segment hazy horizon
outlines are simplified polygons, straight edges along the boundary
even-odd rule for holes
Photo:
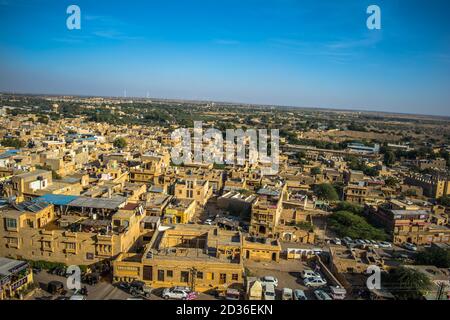
[[[0,91],[36,94],[102,96],[123,97],[126,89],[128,97],[212,101],[279,106],[380,112],[440,116],[450,116],[450,20],[446,18],[450,8],[450,1],[432,0],[427,3],[419,0],[388,1],[348,0],[338,1],[326,0],[318,1],[270,0],[262,3],[255,0],[238,1],[174,0],[170,2],[150,1],[109,2],[80,0],[73,3],[81,7],[81,30],[68,30],[66,24],[68,3],[54,0],[0,0]],[[381,8],[382,30],[367,30],[367,6],[376,3]]]

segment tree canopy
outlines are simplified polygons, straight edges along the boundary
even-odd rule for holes
[[[436,247],[430,247],[420,252],[416,255],[415,260],[416,264],[423,265],[432,265],[441,268],[450,268],[450,250],[442,248]]]
[[[446,195],[448,196],[444,196],[440,198],[438,199],[440,200],[438,200],[440,204],[444,206],[449,206],[450,208],[450,196]]]
[[[351,212],[347,211],[339,211],[334,213],[328,218],[328,222],[330,229],[337,233],[341,237],[350,237],[354,239],[382,240],[387,240],[388,236],[384,230],[376,228],[368,223],[366,219]]]
[[[10,147],[18,149],[25,147],[26,143],[23,141],[19,139],[15,138],[6,138],[2,140],[1,139],[0,144],[5,147]]]
[[[363,213],[364,208],[360,205],[353,203],[345,201],[342,201],[338,203],[333,211],[337,212],[340,211],[348,211],[355,214],[359,215]]]
[[[121,149],[125,148],[127,145],[127,141],[122,137],[118,137],[120,138],[116,138],[113,143],[114,147]]]
[[[431,282],[427,276],[421,272],[412,268],[402,266],[391,270],[386,278],[386,283],[385,287],[394,294],[397,298],[407,300],[412,299],[416,300],[421,298],[425,295],[427,290],[429,290],[431,286]]]
[[[314,192],[319,199],[324,200],[335,201],[339,200],[339,196],[336,190],[332,185],[327,183],[323,183],[323,184],[316,185],[314,188]]]

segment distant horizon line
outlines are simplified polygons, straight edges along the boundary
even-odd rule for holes
[[[0,95],[10,95],[33,96],[62,97],[72,97],[95,98],[107,98],[127,100],[139,99],[140,100],[155,100],[170,101],[183,102],[206,103],[218,103],[234,105],[241,105],[265,107],[288,108],[294,109],[315,110],[321,110],[325,111],[338,112],[371,113],[382,113],[392,115],[415,116],[438,118],[448,120],[450,121],[450,115],[413,113],[397,112],[388,111],[370,110],[351,109],[327,107],[310,107],[289,105],[277,104],[267,104],[243,102],[196,99],[172,98],[128,96],[98,95],[79,94],[59,93],[34,93],[15,91],[0,91]]]

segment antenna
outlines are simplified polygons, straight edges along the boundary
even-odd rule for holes
[[[128,97],[127,96],[127,91],[128,90],[124,89],[124,98]]]

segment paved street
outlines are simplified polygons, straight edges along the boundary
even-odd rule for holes
[[[102,281],[93,286],[82,284],[82,287],[86,286],[88,291],[87,300],[125,300],[132,297],[132,295],[106,281]],[[66,297],[70,297],[74,292],[74,290],[67,290],[67,278],[50,274],[45,271],[43,271],[38,274],[34,274],[34,279],[39,288],[34,295],[29,298],[29,300],[56,300],[60,295],[52,295],[46,291],[48,283],[51,281],[59,281],[63,283],[67,292]],[[160,296],[162,289],[156,289],[148,300],[163,300]],[[215,300],[213,296],[200,293],[198,299],[201,300]]]

